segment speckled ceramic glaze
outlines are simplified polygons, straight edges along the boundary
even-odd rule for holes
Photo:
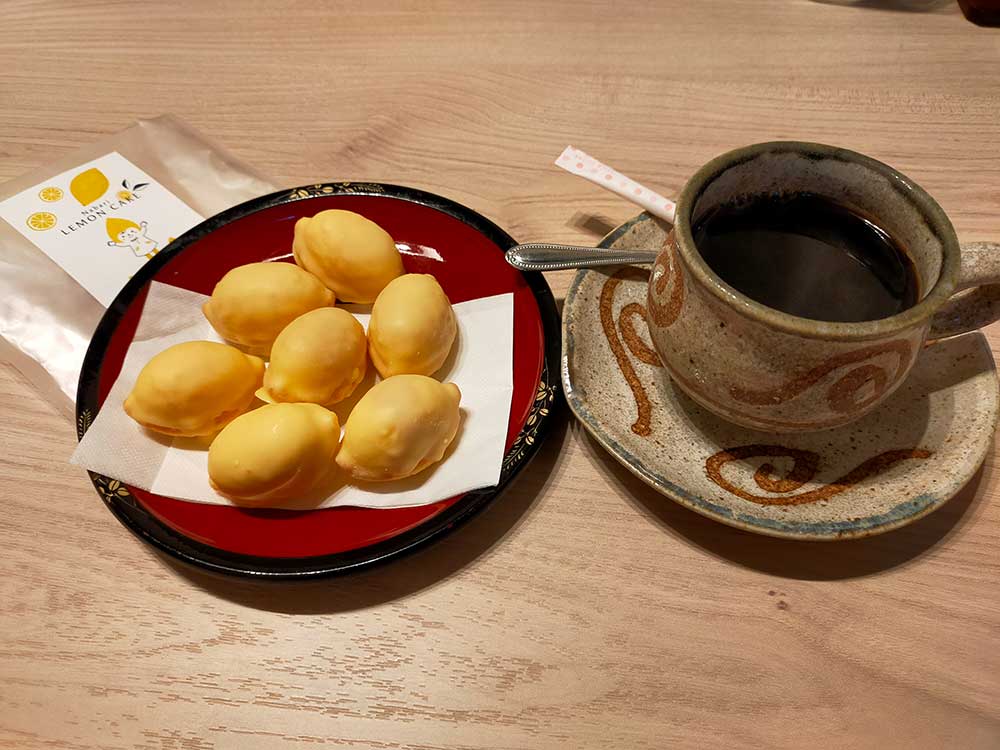
[[[648,293],[648,326],[654,350],[678,386],[702,406],[736,423],[774,432],[817,431],[850,423],[877,408],[902,385],[928,339],[970,331],[1000,316],[1000,246],[984,243],[960,249],[953,227],[936,202],[916,184],[884,164],[854,152],[817,144],[781,142],[760,144],[729,152],[708,163],[690,179],[678,199],[675,223],[652,270]],[[824,322],[792,316],[756,302],[722,281],[700,257],[692,236],[692,226],[711,208],[757,195],[805,192],[826,196],[871,218],[900,242],[914,262],[922,292],[919,303],[889,318],[857,323]],[[956,300],[951,296],[972,286],[978,289]]]
[[[998,409],[998,386],[992,355],[983,334],[976,332],[923,345],[910,375],[881,406],[849,425],[823,431],[783,435],[738,426],[705,410],[679,389],[667,374],[653,348],[645,326],[648,268],[633,266],[578,272],[564,304],[562,377],[569,404],[580,421],[613,456],[643,480],[680,504],[728,524],[768,535],[804,539],[829,540],[872,535],[899,527],[934,510],[955,494],[975,473],[991,446]],[[614,231],[601,245],[620,249],[650,247],[664,242],[669,227],[643,214]]]

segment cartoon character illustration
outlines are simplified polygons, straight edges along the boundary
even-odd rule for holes
[[[149,237],[147,233],[147,222],[143,221],[138,224],[126,219],[108,219],[105,224],[109,238],[108,246],[128,248],[138,257],[144,256],[148,259],[153,257],[159,250],[157,242]]]

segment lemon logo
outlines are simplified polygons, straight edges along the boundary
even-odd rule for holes
[[[27,220],[28,226],[36,231],[44,231],[55,227],[57,219],[55,215],[49,212],[37,212],[30,215]]]
[[[42,188],[39,193],[39,197],[42,201],[49,202],[53,202],[61,200],[64,196],[63,192],[60,188],[53,186]]]
[[[90,168],[74,177],[70,184],[70,192],[82,205],[86,206],[103,196],[109,186],[109,181],[101,171],[95,168]]]

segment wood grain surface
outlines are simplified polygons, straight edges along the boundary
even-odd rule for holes
[[[135,539],[105,510],[81,471],[67,464],[75,431],[8,366],[0,379],[0,747],[24,749],[417,748],[1000,748],[1000,480],[992,457],[966,491],[933,516],[881,538],[831,545],[784,542],[737,532],[680,508],[633,479],[568,419],[502,500],[459,532],[405,562],[323,585],[257,588],[180,569]],[[388,181],[439,192],[481,211],[520,239],[588,243],[636,212],[620,200],[550,165],[569,142],[670,196],[702,162],[729,148],[770,138],[813,139],[861,150],[900,168],[938,197],[964,240],[1000,239],[1000,31],[971,26],[951,1],[710,0],[637,3],[541,2],[40,2],[5,1],[0,8],[0,180],[12,178],[145,116],[174,112],[283,185],[349,178]],[[549,278],[560,298],[572,274],[560,273]]]

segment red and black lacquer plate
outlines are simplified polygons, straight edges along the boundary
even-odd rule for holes
[[[306,511],[254,510],[181,501],[127,486],[113,478],[91,473],[96,490],[114,515],[140,538],[180,560],[218,572],[268,579],[298,579],[345,573],[398,557],[451,531],[495,499],[532,457],[549,428],[561,393],[558,388],[559,334],[558,315],[551,292],[540,274],[523,274],[507,265],[503,253],[516,242],[485,217],[450,200],[418,190],[386,184],[328,183],[283,191],[251,200],[204,221],[169,245],[142,268],[121,291],[97,327],[84,362],[77,398],[78,434],[81,438],[101,407],[118,374],[137,325],[150,282],[154,280],[208,295],[227,270],[244,263],[289,257],[295,220],[329,208],[344,209],[362,214],[386,229],[399,243],[407,272],[433,273],[453,303],[510,292],[514,299],[513,394],[500,484],[449,498],[431,498],[428,505],[395,509],[343,507]]]

